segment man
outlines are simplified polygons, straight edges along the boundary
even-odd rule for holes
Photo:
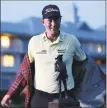
[[[55,5],[48,5],[44,7],[42,13],[43,16],[42,23],[43,24],[45,28],[45,32],[39,35],[35,36],[32,37],[29,42],[28,47],[28,56],[30,63],[30,64],[34,62],[35,69],[35,73],[34,75],[28,73],[23,75],[20,71],[19,76],[16,77],[17,81],[12,85],[16,85],[10,88],[7,94],[6,94],[1,102],[2,105],[5,106],[9,106],[9,101],[13,95],[14,95],[22,90],[26,85],[30,85],[31,84],[33,87],[33,93],[31,97],[29,102],[28,101],[27,99],[24,101],[30,104],[31,107],[37,107],[43,108],[48,107],[48,102],[49,102],[57,98],[58,98],[58,92],[59,94],[58,86],[58,82],[56,79],[58,75],[58,74],[55,70],[54,63],[55,65],[55,58],[59,55],[63,55],[63,61],[66,65],[67,72],[68,76],[67,83],[67,88],[69,97],[73,98],[73,95],[72,90],[74,87],[74,81],[72,73],[72,65],[73,59],[75,59],[79,61],[83,61],[86,59],[86,55],[85,54],[81,48],[81,46],[78,40],[75,36],[64,33],[63,34],[60,30],[61,18],[62,17],[59,8]],[[30,78],[28,77],[31,75],[34,77],[32,84],[30,83],[29,82]],[[24,68],[27,64],[29,69],[29,63],[21,66],[23,68]],[[64,87],[62,87],[62,91],[64,91]],[[28,94],[30,93],[26,93],[26,96],[30,95]],[[28,107],[28,104],[24,103],[27,104],[24,106]]]

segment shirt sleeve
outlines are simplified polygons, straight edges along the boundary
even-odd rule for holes
[[[15,81],[13,82],[9,90],[8,89],[7,95],[10,95],[11,97],[17,94],[19,95],[20,93],[25,87],[27,83],[27,82],[23,74],[20,72],[16,77]]]
[[[28,56],[31,64],[34,60],[33,51],[33,38],[31,38],[28,44]]]
[[[74,58],[75,59],[78,61],[82,61],[86,59],[86,55],[82,48],[80,43],[76,37],[75,39],[75,43],[74,41],[75,45],[75,49]]]

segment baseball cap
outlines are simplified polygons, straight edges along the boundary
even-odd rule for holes
[[[43,20],[44,18],[55,17],[62,17],[60,13],[60,11],[58,7],[59,6],[54,5],[50,5],[52,4],[45,6],[42,11]]]

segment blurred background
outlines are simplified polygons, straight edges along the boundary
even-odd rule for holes
[[[2,97],[9,88],[19,71],[19,67],[26,52],[27,52],[27,48],[29,40],[32,36],[44,32],[44,28],[41,22],[42,17],[41,13],[44,6],[50,4],[54,4],[59,6],[62,15],[61,30],[64,32],[75,35],[79,40],[82,45],[82,47],[87,54],[93,57],[96,62],[100,67],[103,71],[105,74],[106,72],[106,38],[105,25],[106,27],[105,20],[105,1],[101,0],[103,1],[1,1],[1,39],[0,37],[1,43],[1,56],[0,54],[1,60],[0,81],[0,98],[3,98]]]

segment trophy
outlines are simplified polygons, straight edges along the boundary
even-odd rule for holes
[[[56,80],[58,81],[59,87],[59,98],[54,100],[53,101],[48,103],[48,108],[81,108],[79,104],[80,103],[76,101],[76,98],[72,97],[71,99],[68,95],[67,88],[67,81],[68,77],[67,73],[66,66],[62,59],[63,55],[59,55],[54,59],[56,60],[55,65],[55,72],[59,72],[58,76]],[[61,88],[61,81],[63,83],[64,87],[64,96],[62,95]]]
[[[59,72],[59,74],[56,80],[58,81],[59,85],[59,98],[60,100],[62,96],[61,89],[61,83],[62,81],[64,86],[65,92],[65,98],[68,98],[67,89],[67,83],[66,82],[68,78],[66,67],[65,63],[63,63],[62,58],[63,55],[59,55],[56,59],[55,57],[56,60],[55,65],[55,72]]]

